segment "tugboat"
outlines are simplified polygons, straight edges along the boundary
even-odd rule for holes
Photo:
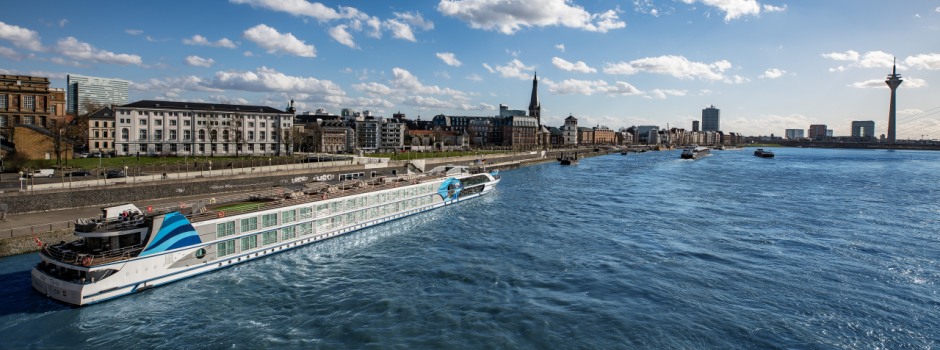
[[[757,149],[754,153],[755,156],[765,158],[774,158],[775,155],[772,151],[760,149]]]

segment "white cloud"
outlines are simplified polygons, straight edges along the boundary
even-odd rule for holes
[[[603,80],[589,80],[567,79],[561,82],[557,83],[547,79],[543,79],[543,83],[548,86],[549,92],[562,95],[567,94],[574,94],[591,95],[596,93],[600,94],[619,95],[639,95],[643,93],[640,90],[628,83],[619,81],[612,85]]]
[[[311,3],[304,0],[292,0],[288,1],[272,0],[230,0],[231,3],[240,4],[247,4],[253,7],[264,8],[296,15],[311,17],[321,21],[326,21],[343,18],[348,18],[349,13],[340,13],[318,2]]]
[[[757,15],[760,13],[761,7],[755,0],[680,0],[688,4],[693,4],[697,1],[702,3],[705,5],[717,8],[725,13],[725,18],[723,19],[727,22],[744,16],[753,15]]]
[[[59,22],[59,27],[61,28],[65,26],[68,22],[68,20],[66,19],[61,19]]]
[[[857,62],[860,56],[859,53],[853,50],[849,50],[844,52],[837,52],[825,53],[821,55],[826,58],[838,61],[846,61]]]
[[[409,93],[430,94],[436,94],[449,95],[455,98],[465,98],[466,94],[462,92],[448,88],[441,88],[437,86],[427,86],[420,82],[413,74],[406,70],[398,67],[393,68],[393,78],[391,82],[394,87]]]
[[[292,33],[286,33],[282,34],[273,28],[263,24],[244,30],[243,37],[254,42],[259,46],[266,49],[268,54],[286,53],[302,57],[316,57],[316,52],[313,45],[306,45],[304,41],[297,39]]]
[[[442,52],[444,53],[436,53],[436,56],[449,66],[453,66],[458,67],[462,65],[462,62],[457,59],[454,53],[446,52]]]
[[[335,40],[341,44],[351,48],[357,48],[352,36],[347,30],[347,25],[342,24],[334,27],[329,30],[329,35]]]
[[[830,68],[829,67],[829,72],[843,72],[847,69],[843,66],[836,66],[838,67]]]
[[[878,79],[873,79],[860,82],[853,83],[848,86],[858,88],[883,88],[887,89],[887,86],[884,80]],[[928,85],[926,81],[918,78],[907,77],[903,78],[903,82],[899,89],[910,88],[918,88],[927,87]]]
[[[585,73],[595,73],[598,71],[596,69],[588,66],[585,62],[581,61],[577,61],[576,63],[572,63],[561,58],[557,57],[552,57],[552,64],[556,67],[563,70],[567,71],[571,71]]]
[[[473,74],[466,76],[466,79],[473,81],[482,81],[483,79],[482,77],[474,73],[475,74]]]
[[[898,110],[897,112],[898,114],[907,115],[915,115],[923,113],[924,111],[920,109],[912,108],[914,109],[908,109]]]
[[[940,13],[940,7],[936,7],[938,8],[935,8],[935,12],[936,12]]]
[[[223,90],[207,86],[207,82],[202,78],[195,76],[184,76],[180,77],[172,77],[161,79],[150,79],[144,82],[131,82],[129,88],[135,91],[139,91],[147,93],[159,93],[165,96],[179,96],[182,92],[187,91],[216,92],[222,92]]]
[[[864,54],[859,62],[859,65],[864,68],[891,68],[894,63],[894,56],[888,53],[880,51],[872,51]]]
[[[12,49],[5,47],[0,46],[0,57],[2,57],[14,60],[19,60],[23,57],[21,55]]]
[[[928,54],[923,54],[912,56],[907,57],[904,61],[904,63],[912,68],[918,69],[935,70],[940,70],[940,54],[934,53]]]
[[[198,56],[192,55],[186,57],[185,60],[190,66],[205,67],[210,67],[215,63],[214,59],[210,58],[206,59]]]
[[[666,55],[667,56],[651,57],[639,59],[628,62],[608,63],[603,72],[609,74],[619,74],[630,75],[642,72],[669,75],[681,79],[718,80],[725,80],[723,72],[731,67],[730,62],[723,60],[712,63],[693,62],[682,56]]]
[[[679,97],[686,96],[687,92],[686,90],[666,89],[654,89],[649,91],[646,97],[652,99],[665,99],[669,96],[675,96]]]
[[[328,80],[322,80],[311,77],[305,77],[289,76],[270,68],[262,67],[254,71],[220,71],[216,73],[214,79],[207,85],[214,88],[262,92],[270,92],[274,91],[281,92],[337,96],[345,96],[345,92],[336,84]]]
[[[393,90],[389,87],[383,84],[374,82],[367,83],[354,84],[353,88],[357,90],[368,94],[377,95],[389,95],[393,93]]]
[[[724,79],[723,82],[731,84],[741,84],[746,83],[750,81],[748,78],[737,75],[733,75],[733,76]]]
[[[80,41],[73,37],[58,40],[55,51],[67,57],[78,60],[114,64],[125,65],[129,64],[142,65],[142,60],[140,56],[129,54],[116,54],[112,52],[98,49],[87,43]]]
[[[14,46],[34,51],[44,51],[38,32],[25,28],[13,25],[9,25],[1,21],[0,22],[0,39],[10,41]]]
[[[395,17],[421,29],[426,31],[434,29],[434,25],[431,21],[424,19],[422,15],[418,12],[412,13],[402,13],[394,12]]]
[[[562,26],[595,32],[606,32],[613,29],[625,28],[626,23],[620,20],[618,16],[619,10],[609,10],[602,13],[589,13],[580,6],[570,5],[571,1],[563,0],[523,1],[505,0],[441,0],[436,9],[444,15],[458,18],[468,23],[472,28],[488,30],[496,30],[504,34],[512,34],[526,27]]]
[[[221,47],[233,49],[238,46],[233,42],[227,38],[223,38],[213,42],[202,36],[197,34],[192,37],[187,39],[183,39],[183,43],[187,45],[202,46],[217,47]]]
[[[766,70],[761,76],[760,74],[759,78],[774,79],[782,77],[786,72],[785,70],[781,70],[776,68]]]
[[[518,59],[514,59],[503,66],[498,65],[494,68],[485,63],[483,63],[484,68],[491,73],[499,73],[501,77],[508,78],[531,79],[532,75],[526,72],[534,72],[535,68],[534,66],[527,66]]]
[[[252,57],[255,55],[250,51],[244,51],[243,54],[243,56],[248,57]]]
[[[408,24],[395,19],[388,19],[383,23],[383,27],[391,31],[393,37],[413,42],[417,41],[411,28]]]
[[[781,7],[776,6],[767,4],[763,4],[762,7],[763,7],[763,11],[769,13],[778,12],[782,12],[786,11],[787,7],[786,3]]]
[[[563,44],[556,44],[554,47],[559,50],[563,53],[565,52],[565,45]]]
[[[143,33],[143,30],[135,29],[126,29],[123,31],[127,34],[134,36],[139,35]]]

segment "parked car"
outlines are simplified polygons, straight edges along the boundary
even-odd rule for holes
[[[91,172],[87,170],[81,169],[77,169],[79,170],[74,170],[68,173],[68,175],[73,177],[82,176],[87,176],[91,175]]]
[[[88,158],[90,154],[85,152],[80,152],[82,153],[75,153],[74,157],[77,158]]]
[[[50,178],[54,176],[55,170],[53,169],[38,169],[31,173],[26,174],[27,177],[50,177]]]
[[[109,170],[105,173],[105,177],[108,178],[122,178],[126,177],[126,176],[123,170]]]

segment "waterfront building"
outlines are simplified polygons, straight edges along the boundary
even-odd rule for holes
[[[27,159],[40,159],[61,161],[63,159],[69,159],[73,158],[73,148],[71,143],[60,133],[50,131],[49,129],[56,130],[56,125],[65,125],[59,123],[65,123],[64,118],[49,120],[50,125],[50,129],[29,124],[20,124],[15,126],[13,142],[16,146],[15,150],[18,155]]]
[[[596,144],[606,144],[611,145],[616,144],[616,133],[612,130],[605,126],[599,125],[593,128],[594,142]]]
[[[578,145],[585,145],[594,144],[594,129],[586,127],[578,127]]]
[[[5,75],[0,75],[0,139],[13,141],[17,124],[21,124],[37,126],[44,128],[48,128],[53,117],[63,115],[60,97],[55,96],[56,90],[50,88],[49,78],[19,75]]]
[[[156,155],[160,154],[177,155],[279,155],[289,149],[289,145],[282,144],[286,132],[290,132],[294,115],[275,108],[264,106],[238,105],[168,101],[143,100],[113,108],[117,120],[114,146],[116,155]]]
[[[499,107],[499,117],[523,116],[526,116],[527,112],[524,110],[510,110],[508,106],[509,105],[500,104]]]
[[[621,128],[616,134],[617,140],[617,144],[624,145],[629,145],[634,143],[635,141],[634,135],[626,129]]]
[[[874,140],[875,136],[875,121],[851,121],[851,137],[856,141],[860,140],[869,141]]]
[[[395,119],[376,118],[371,116],[367,116],[361,121],[357,121],[355,130],[357,139],[357,148],[367,152],[396,152],[404,148],[405,124]]]
[[[565,119],[565,124],[561,128],[563,136],[563,144],[566,145],[576,146],[578,143],[578,132],[577,119],[571,115]]]
[[[658,135],[659,127],[652,125],[641,125],[636,127],[637,135],[637,142],[642,143],[651,144],[649,135],[654,134]],[[659,142],[658,141],[658,136],[657,136],[655,141]]]
[[[692,122],[692,131],[695,132],[700,131],[700,122],[696,120],[695,120],[693,121]]]
[[[353,138],[354,133],[353,129],[346,124],[343,120],[336,118],[323,120],[318,123],[320,130],[320,139],[318,143],[320,152],[335,153],[346,153],[351,152],[352,148],[348,140]]]
[[[548,128],[550,136],[549,144],[553,146],[564,146],[565,142],[564,135],[563,131],[559,128],[555,127],[550,127]]]
[[[713,105],[709,107],[702,110],[702,131],[720,131],[720,109],[716,108]]]
[[[537,118],[526,116],[514,116],[506,118],[503,127],[503,146],[507,146],[513,149],[533,149],[538,146],[539,128]]]
[[[819,141],[827,139],[827,125],[815,124],[814,125],[810,125],[809,129],[809,133],[808,137],[815,141]]]
[[[367,152],[376,152],[378,147],[379,127],[380,121],[371,117],[366,117],[364,120],[355,122],[355,130],[357,141],[356,145],[357,149]]]
[[[887,144],[894,144],[896,141],[896,89],[900,86],[903,81],[900,75],[896,71],[896,64],[894,64],[892,70],[892,74],[888,75],[885,82],[889,87],[891,91],[890,100],[887,139]]]
[[[116,121],[115,116],[111,107],[103,107],[89,114],[88,119],[88,126],[87,130],[88,138],[87,144],[88,150],[104,154],[114,154],[115,127]]]
[[[798,140],[804,138],[804,129],[786,129],[785,132],[785,137],[790,140]]]
[[[129,81],[124,80],[86,76],[74,74],[67,74],[67,110],[68,114],[77,115],[83,115],[87,113],[94,112],[94,110],[88,110],[89,106],[102,107],[112,105],[123,105],[128,103],[128,95]]]

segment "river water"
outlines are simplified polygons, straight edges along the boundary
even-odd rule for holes
[[[0,259],[0,348],[369,348],[699,349],[708,348],[920,349],[940,348],[940,153],[920,151],[779,149],[775,160],[752,157],[752,150],[716,151],[700,160],[679,160],[679,150],[582,159],[579,165],[565,167],[552,163],[503,172],[498,191],[486,197],[92,306],[76,309],[48,300],[31,290],[28,272],[39,259],[31,254]]]

